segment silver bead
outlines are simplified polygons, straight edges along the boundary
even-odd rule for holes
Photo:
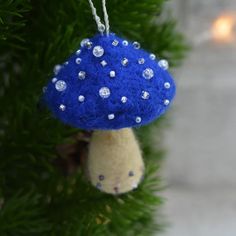
[[[98,29],[99,32],[104,32],[105,30],[106,29],[104,24],[99,24]]]
[[[64,64],[64,65],[68,65],[69,63],[67,60]]]
[[[119,41],[115,39],[112,43],[113,46],[117,46],[119,43]]]
[[[113,114],[109,114],[108,117],[109,120],[113,120],[115,117],[115,115]]]
[[[52,79],[52,83],[55,83],[57,80],[57,78],[55,77],[53,78]]]
[[[76,55],[80,55],[81,51],[80,49],[76,51]]]
[[[150,95],[149,92],[145,91],[142,91],[142,99],[146,100],[149,99]]]
[[[164,60],[160,60],[158,63],[159,66],[164,70],[168,70],[169,66],[169,65],[168,61],[163,59]]]
[[[119,187],[114,187],[114,191],[116,195],[117,194],[119,193]]]
[[[57,75],[61,69],[63,67],[60,65],[55,65],[53,70],[55,75]]]
[[[121,61],[121,63],[123,66],[127,66],[128,64],[128,59],[127,58],[123,58]]]
[[[110,71],[110,77],[113,78],[117,75],[116,74],[115,71]]]
[[[105,176],[103,175],[99,175],[98,177],[100,181],[103,181],[105,178]]]
[[[104,67],[107,65],[107,62],[104,60],[99,63]]]
[[[137,122],[135,123],[141,123],[142,120],[141,117],[137,116],[139,117],[136,117],[135,121]]]
[[[142,74],[144,78],[149,80],[150,79],[154,76],[154,73],[152,69],[150,68],[146,68],[143,72]]]
[[[170,101],[167,99],[164,100],[164,105],[167,106],[170,104]]]
[[[138,60],[138,64],[144,64],[145,63],[145,59],[143,58],[139,58]]]
[[[81,70],[78,74],[78,78],[81,80],[85,79],[86,75],[86,72],[82,71]]]
[[[80,64],[82,60],[81,58],[76,58],[75,62],[77,63],[75,64]]]
[[[129,41],[126,40],[122,41],[123,46],[128,46],[128,42]]]
[[[91,49],[93,44],[91,41],[87,41],[85,44],[85,45],[87,49]]]
[[[133,42],[133,47],[136,49],[140,49],[141,46],[140,43],[136,42]]]
[[[58,80],[55,84],[55,87],[57,91],[61,92],[65,90],[66,90],[67,86],[66,82],[62,80]]]
[[[95,57],[99,57],[103,56],[104,52],[104,49],[100,46],[95,46],[93,49],[93,54]]]
[[[61,111],[65,111],[66,107],[64,104],[61,104],[59,107],[59,108]]]
[[[85,97],[83,95],[79,95],[78,98],[79,103],[80,102],[84,102],[85,101]]]
[[[129,171],[128,175],[130,176],[128,177],[133,177],[134,176],[134,172],[133,171]]]
[[[101,189],[102,187],[101,183],[97,183],[96,186],[97,189]]]
[[[87,45],[85,44],[90,41],[88,38],[86,38],[82,40],[80,44],[82,48],[83,47]]]
[[[126,98],[128,97],[123,96],[121,99],[122,104],[123,103],[126,103],[128,99]]]
[[[108,98],[109,97],[111,93],[110,94],[110,89],[107,87],[102,87],[101,89],[100,87],[99,93],[100,97],[104,98]]]
[[[156,58],[155,54],[150,54],[149,57],[151,60],[155,60]]]
[[[164,85],[165,88],[168,89],[171,87],[170,83],[169,82],[165,82]]]

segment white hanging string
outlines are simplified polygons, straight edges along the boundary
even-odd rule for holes
[[[109,24],[109,20],[107,11],[106,6],[106,0],[102,0],[103,6],[104,19],[106,27],[105,25],[104,27],[104,23],[103,25],[100,18],[97,14],[97,11],[94,5],[92,0],[88,0],[92,11],[93,16],[97,25],[98,31],[102,33],[102,35],[106,28],[106,34],[109,35],[109,31],[110,27]]]
[[[102,33],[103,33],[105,29],[103,28],[105,28],[103,24],[102,25],[100,17],[97,15],[96,9],[92,1],[93,0],[88,0],[92,11],[93,16],[97,25],[98,31]]]
[[[105,24],[106,28],[106,32],[107,36],[109,35],[109,31],[110,27],[109,23],[109,19],[106,7],[106,0],[102,0],[103,9],[104,17]]]

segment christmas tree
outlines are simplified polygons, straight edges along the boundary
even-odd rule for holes
[[[83,173],[83,164],[86,160],[87,152],[91,133],[66,126],[52,117],[48,111],[42,106],[40,99],[43,87],[52,74],[51,69],[59,62],[63,62],[70,54],[78,49],[82,39],[92,37],[96,31],[87,0],[48,1],[42,0],[5,0],[0,2],[0,59],[1,77],[0,100],[1,109],[0,124],[0,236],[11,235],[60,235],[64,236],[87,235],[151,235],[162,227],[154,215],[163,201],[156,192],[162,187],[157,174],[163,154],[161,147],[153,149],[152,130],[160,128],[161,121],[155,122],[150,125],[135,130],[142,148],[146,166],[145,178],[138,189],[127,194],[115,196],[102,193],[90,185]],[[186,48],[182,36],[176,30],[175,20],[162,18],[162,13],[165,0],[114,0],[107,3],[112,31],[125,38],[140,42],[143,48],[154,53],[159,57],[167,59],[173,67],[180,61]],[[95,1],[98,12],[102,16],[102,11],[100,1]]]

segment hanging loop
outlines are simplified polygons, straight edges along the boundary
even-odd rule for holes
[[[104,18],[106,30],[107,37],[109,34],[109,27],[110,29],[109,23],[109,19],[106,7],[106,0],[102,0],[103,9],[104,17]]]
[[[101,22],[101,18],[97,15],[97,11],[95,6],[94,5],[92,0],[88,0],[90,5],[95,22],[96,22],[98,31],[102,34],[103,34],[106,29],[106,33],[108,37],[109,33],[109,29],[110,29],[109,23],[109,19],[106,7],[106,0],[102,0],[103,9],[105,25]]]

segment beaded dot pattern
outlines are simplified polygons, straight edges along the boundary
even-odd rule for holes
[[[54,115],[62,121],[75,127],[87,129],[116,129],[139,126],[149,123],[163,114],[168,109],[175,94],[175,84],[168,70],[168,62],[162,59],[158,60],[154,54],[144,51],[138,42],[132,42],[122,39],[111,33],[108,37],[100,34],[90,39],[82,40],[80,47],[66,61],[69,63],[58,66],[55,75],[51,78],[44,95],[45,100]],[[61,104],[65,105],[66,109],[60,109]]]

